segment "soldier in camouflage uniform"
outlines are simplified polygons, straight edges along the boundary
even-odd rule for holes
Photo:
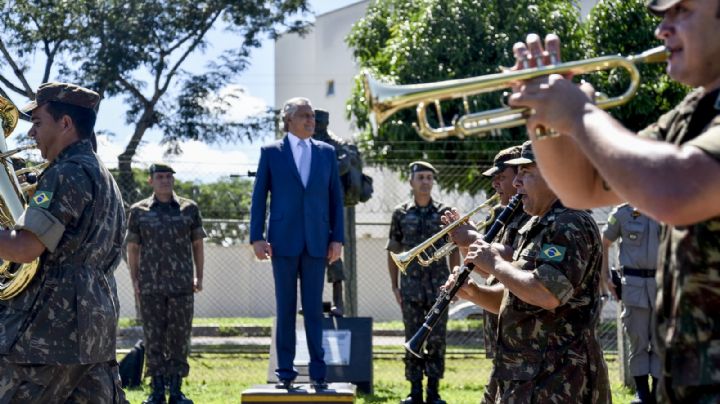
[[[31,113],[33,125],[28,133],[50,164],[39,178],[37,188],[14,230],[0,230],[0,258],[15,262],[29,262],[39,257],[37,272],[26,288],[13,298],[0,301],[0,403],[61,403],[70,402],[125,403],[116,360],[116,332],[119,310],[114,271],[119,262],[125,218],[120,192],[113,178],[92,149],[93,129],[100,97],[93,91],[68,83],[45,83],[39,87],[34,101],[23,109]]]
[[[517,167],[513,165],[505,165],[506,161],[520,157],[522,147],[518,145],[501,150],[495,157],[493,166],[481,174],[492,179],[492,186],[500,197],[500,204],[493,209],[493,213],[485,220],[489,222],[484,230],[489,228],[492,224],[492,217],[496,218],[508,204],[512,196],[517,193],[513,183],[514,178],[517,173]],[[507,224],[497,235],[493,241],[516,249],[518,230],[523,226],[530,216],[521,211],[515,213]],[[483,333],[487,358],[493,358],[496,344],[498,323],[496,314],[483,309]],[[463,251],[467,252],[467,247],[475,241],[482,237],[471,224],[458,226],[450,235],[452,239]],[[483,402],[493,402],[496,394],[497,388],[494,378],[490,377],[484,392]],[[442,220],[444,224],[448,224],[459,219],[461,214],[454,210],[443,216]],[[488,286],[497,285],[499,281],[493,276],[489,276],[484,283]]]
[[[436,169],[428,162],[418,161],[410,164],[410,184],[412,189],[413,199],[398,205],[393,212],[389,236],[386,248],[391,253],[401,253],[414,247],[441,230],[441,216],[451,208],[432,199],[431,195]],[[406,341],[410,339],[423,325],[426,315],[435,302],[440,288],[445,282],[449,274],[448,263],[444,260],[432,264],[428,267],[421,267],[416,260],[408,265],[404,274],[400,275],[400,287],[398,287],[398,268],[388,253],[388,265],[393,293],[402,310]],[[423,358],[418,358],[407,351],[405,355],[405,377],[411,384],[411,392],[403,403],[423,403],[422,390],[423,373],[428,376],[426,403],[445,403],[440,398],[438,389],[439,381],[443,376],[447,316],[447,312],[433,329],[427,341],[426,347],[427,351]],[[449,257],[451,266],[459,265],[459,254],[455,250]]]
[[[670,78],[696,88],[676,107],[636,136],[591,102],[586,95],[570,82],[558,76],[528,83],[509,99],[512,105],[533,108],[535,112],[528,121],[528,130],[534,138],[537,127],[549,128],[566,135],[536,141],[539,164],[549,183],[562,199],[577,207],[587,208],[627,202],[662,223],[657,279],[658,291],[656,302],[657,345],[663,368],[657,399],[663,402],[694,403],[720,402],[720,316],[717,308],[720,303],[720,131],[720,43],[720,5],[717,0],[652,0],[647,4],[652,12],[663,18],[654,33],[670,51],[667,68]],[[534,35],[527,46],[515,45],[516,55],[523,57],[530,51],[530,67],[545,51]],[[553,38],[547,53],[559,55],[559,41]]]
[[[149,182],[153,189],[153,195],[132,205],[129,216],[127,237],[128,262],[135,292],[139,296],[147,361],[147,373],[152,379],[152,392],[145,403],[165,403],[165,385],[169,387],[169,403],[188,404],[193,403],[181,393],[182,378],[188,376],[189,368],[187,359],[190,349],[194,299],[193,292],[202,291],[204,257],[203,240],[206,236],[197,204],[192,200],[177,196],[173,190],[175,171],[167,164],[155,163],[149,169]]]
[[[599,289],[602,250],[598,228],[589,213],[564,207],[544,181],[536,165],[530,141],[523,145],[521,158],[506,161],[506,165],[518,165],[519,169],[514,181],[522,200],[525,212],[533,216],[519,231],[517,246],[511,253],[501,245],[477,241],[471,245],[464,262],[475,264],[475,270],[486,276],[494,275],[503,286],[498,289],[468,281],[457,295],[498,314],[499,325],[492,377],[498,386],[494,402],[501,403],[511,402],[606,403],[611,401],[607,370],[595,332],[601,308]]]

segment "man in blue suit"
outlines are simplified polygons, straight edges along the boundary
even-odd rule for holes
[[[326,143],[312,139],[315,127],[314,111],[307,98],[292,98],[283,105],[282,116],[286,135],[283,139],[262,147],[252,198],[250,240],[258,259],[271,259],[275,286],[277,317],[276,341],[278,366],[275,372],[279,380],[278,388],[290,389],[297,373],[293,365],[295,354],[295,319],[297,308],[297,280],[300,279],[304,323],[310,359],[309,374],[315,389],[325,389],[326,368],[322,343],[322,298],[325,264],[341,258],[343,238],[343,209],[342,190],[337,170],[337,162],[334,148]],[[264,234],[268,193],[270,193],[270,208],[266,239]]]

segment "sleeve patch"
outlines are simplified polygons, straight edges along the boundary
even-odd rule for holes
[[[614,215],[611,215],[608,220],[608,222],[612,225],[614,225],[617,221],[617,220]]]
[[[567,248],[551,244],[543,244],[541,249],[541,253],[539,258],[545,260],[553,262],[562,262],[565,255],[566,249]]]
[[[37,191],[31,199],[29,205],[32,207],[37,207],[47,209],[49,206],[52,199],[53,193],[48,191]]]

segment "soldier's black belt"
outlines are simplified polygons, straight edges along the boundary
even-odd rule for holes
[[[624,276],[635,276],[645,278],[654,278],[656,273],[656,269],[642,269],[623,267],[622,271]]]

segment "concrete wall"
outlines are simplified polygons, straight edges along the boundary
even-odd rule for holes
[[[273,279],[271,266],[269,261],[262,262],[255,259],[250,245],[246,244],[229,247],[222,247],[206,244],[205,249],[206,260],[203,291],[195,296],[195,317],[270,317],[275,315],[275,307]],[[360,316],[370,316],[378,320],[397,320],[401,318],[400,310],[392,295],[386,264],[385,239],[365,237],[357,239],[358,249],[358,303]],[[126,264],[122,263],[116,272],[122,317],[134,317],[133,293]],[[331,288],[326,287],[324,293],[324,301],[331,301]]]

